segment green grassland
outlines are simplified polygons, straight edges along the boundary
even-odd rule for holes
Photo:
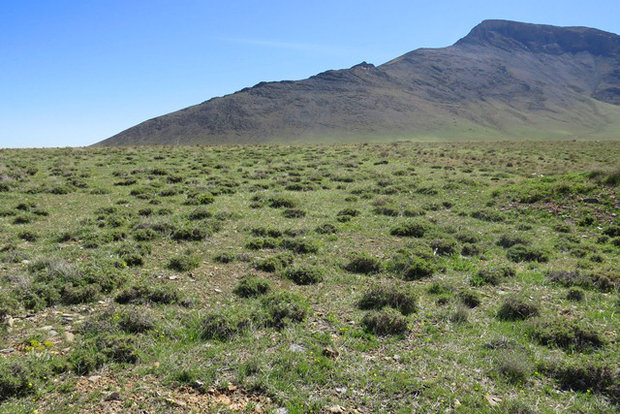
[[[196,412],[351,413],[615,413],[620,403],[619,286],[620,221],[618,215],[620,174],[620,142],[409,143],[296,146],[239,146],[0,150],[0,413]]]

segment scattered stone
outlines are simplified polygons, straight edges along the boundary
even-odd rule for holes
[[[50,330],[48,333],[49,336],[52,337],[58,336],[58,332],[54,330]]]
[[[94,375],[92,376],[91,376],[87,379],[91,382],[97,382],[100,378],[101,380],[101,376],[99,375]]]
[[[402,361],[402,357],[400,355],[396,354],[392,357],[394,361],[398,362]]]
[[[53,326],[51,326],[47,325],[49,326],[44,326],[38,329],[42,331],[46,331],[48,332],[53,330],[54,329]]]
[[[15,349],[13,348],[7,348],[3,349],[0,349],[0,353],[5,354],[7,354],[15,352]]]
[[[168,279],[171,280],[175,280],[179,279],[179,277],[175,275],[171,275],[173,276],[169,276]]]
[[[104,398],[105,401],[121,401],[121,396],[119,392],[107,392]]]
[[[197,380],[193,383],[193,388],[197,390],[197,391],[201,393],[205,393],[206,392],[205,388],[205,384],[203,381]]]
[[[216,288],[213,290],[217,293],[222,293],[222,290],[218,288]]]
[[[283,407],[282,407],[275,409],[275,414],[290,414],[287,408]]]
[[[348,390],[348,388],[346,387],[339,387],[335,388],[335,390],[337,393],[343,394],[347,392]]]
[[[601,202],[596,198],[587,198],[583,200],[585,203],[598,204]]]
[[[307,348],[301,345],[296,344],[292,344],[289,346],[289,350],[295,352],[302,352],[306,350]]]
[[[73,343],[75,340],[75,335],[71,332],[67,331],[65,332],[64,333],[64,337],[65,341],[69,343]]]
[[[339,405],[335,405],[327,408],[327,412],[332,413],[344,413],[345,411],[344,407],[343,407]]]
[[[184,401],[176,400],[172,398],[167,397],[163,400],[172,405],[180,407],[184,407],[187,405]]]

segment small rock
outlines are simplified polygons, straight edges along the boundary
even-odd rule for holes
[[[345,410],[342,406],[338,405],[335,405],[327,408],[327,412],[332,413],[344,413],[345,411]]]
[[[75,335],[71,332],[67,331],[64,334],[64,338],[66,342],[71,343],[73,343],[75,339]]]
[[[10,316],[8,316],[7,318],[6,316],[5,322],[6,326],[10,328],[14,326],[14,324],[15,320]]]
[[[394,361],[398,362],[402,360],[402,357],[400,355],[396,354],[392,357]]]
[[[337,393],[343,394],[347,392],[348,390],[348,388],[346,387],[339,387],[335,388],[335,390]]]
[[[48,333],[49,336],[52,337],[58,336],[58,332],[54,330],[50,330]]]
[[[120,401],[121,399],[120,393],[118,392],[109,392],[104,398],[105,401]]]
[[[222,290],[217,288],[216,288],[213,290],[217,293],[222,293]]]
[[[171,275],[173,276],[169,276],[168,279],[171,280],[175,280],[179,279],[179,277],[175,275]]]
[[[275,414],[290,414],[287,408],[283,407],[282,407],[275,409]]]
[[[181,407],[185,407],[187,404],[183,401],[177,400],[170,398],[165,398],[164,400],[169,404]]]
[[[228,388],[229,391],[233,391],[237,390],[237,386],[233,385],[234,384],[229,383]]]
[[[0,349],[0,353],[5,354],[7,354],[15,352],[15,349],[13,348],[7,348],[3,349]]]
[[[306,350],[307,348],[303,346],[296,344],[292,344],[289,346],[289,350],[295,352],[302,352]]]
[[[601,202],[596,198],[587,198],[583,200],[586,203],[597,204]]]
[[[98,381],[101,377],[100,375],[94,375],[92,376],[91,376],[87,379],[91,382],[95,382]]]
[[[48,331],[48,332],[53,330],[54,329],[53,326],[44,326],[40,328],[39,329],[39,330],[44,331]]]

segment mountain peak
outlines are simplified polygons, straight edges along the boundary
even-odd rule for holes
[[[457,45],[475,45],[492,46],[510,50],[519,49],[524,49],[530,52],[556,54],[588,52],[599,56],[610,56],[620,54],[620,35],[586,27],[565,27],[535,24],[504,20],[486,20],[473,28],[467,36],[457,42]]]
[[[435,49],[417,49],[378,67],[363,62],[346,69],[329,70],[299,81],[264,82],[238,92],[144,122],[103,141],[100,145],[196,144],[339,141],[415,138],[460,139],[489,139],[527,137],[563,138],[584,137],[617,138],[620,128],[620,36],[586,27],[560,27],[499,20],[485,20],[453,46]]]

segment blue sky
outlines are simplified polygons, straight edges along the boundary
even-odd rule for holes
[[[238,90],[265,80],[300,79],[328,69],[349,67],[362,61],[379,64],[416,48],[447,46],[466,35],[470,29],[484,19],[495,18],[568,26],[579,25],[620,33],[620,0],[588,1],[450,1],[358,0],[354,1],[208,0],[123,0],[51,0],[47,1],[3,0],[0,12],[0,147],[78,146],[91,144],[147,119]]]

